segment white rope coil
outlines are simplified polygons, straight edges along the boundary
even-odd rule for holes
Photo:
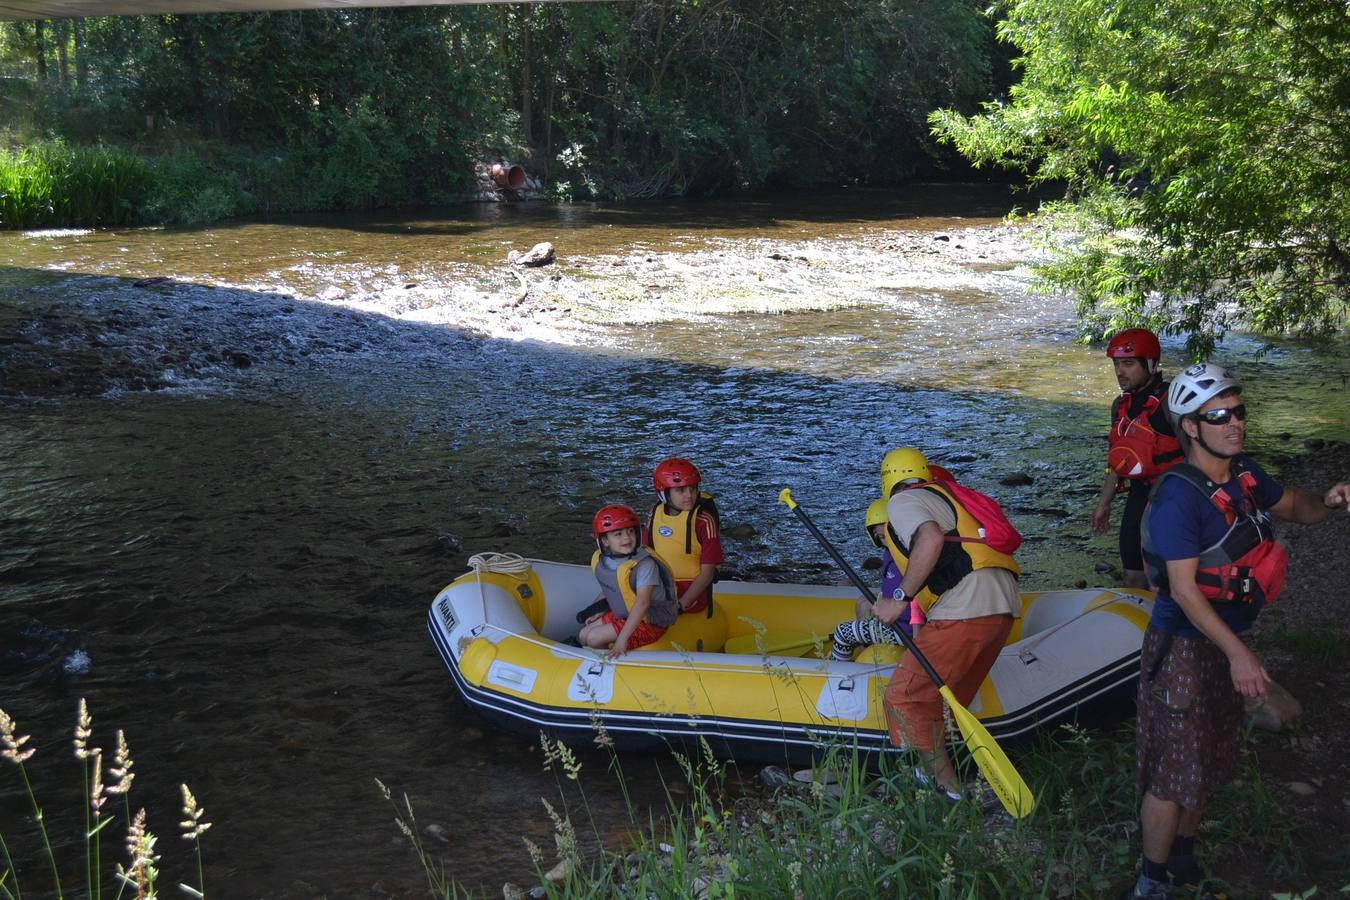
[[[468,561],[468,565],[473,569],[480,572],[485,571],[501,574],[518,575],[528,572],[531,567],[530,561],[514,553],[505,553],[489,552],[471,556]]]
[[[488,552],[471,556],[468,563],[475,572],[479,590],[484,625],[488,624],[488,607],[481,577],[484,571],[524,579],[531,568],[531,563],[518,554],[507,553]]]

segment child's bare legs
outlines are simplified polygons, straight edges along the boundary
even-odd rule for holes
[[[591,648],[600,649],[606,648],[617,639],[618,633],[613,625],[604,621],[602,615],[598,615],[589,618],[579,633],[578,641],[582,646]]]

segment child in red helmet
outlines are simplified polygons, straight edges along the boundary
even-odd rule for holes
[[[673,457],[664,460],[655,467],[652,483],[660,499],[649,515],[643,543],[670,566],[674,574],[681,612],[699,612],[708,608],[712,595],[711,587],[724,558],[719,535],[719,517],[711,496],[700,491],[701,476],[697,468],[688,459]]]
[[[599,649],[611,647],[605,655],[612,658],[657,640],[678,616],[674,582],[668,568],[639,543],[640,519],[631,507],[619,504],[602,507],[593,518],[592,531],[598,547],[592,559],[592,567],[601,588],[601,599],[607,601],[609,609],[586,618],[578,638],[582,646]]]

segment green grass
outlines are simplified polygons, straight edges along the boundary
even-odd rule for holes
[[[1312,625],[1302,625],[1292,628],[1282,625],[1260,637],[1259,642],[1261,646],[1288,652],[1303,661],[1324,666],[1335,664],[1344,659],[1350,649],[1350,642],[1345,635],[1329,628]]]
[[[889,758],[869,768],[844,749],[830,750],[820,766],[839,772],[837,795],[822,784],[794,785],[771,792],[729,793],[726,766],[710,754],[674,754],[689,791],[667,792],[668,810],[640,828],[636,846],[607,847],[586,806],[545,805],[553,824],[556,847],[545,850],[526,841],[524,847],[549,897],[765,898],[901,896],[919,898],[1069,897],[1094,898],[1124,893],[1136,876],[1139,852],[1132,727],[1100,735],[1067,726],[1016,757],[1017,767],[1039,796],[1036,812],[1019,822],[1000,812],[985,813],[973,802],[952,803],[914,782],[911,765]],[[1215,870],[1244,869],[1244,860],[1265,860],[1259,875],[1284,887],[1308,884],[1298,844],[1311,838],[1292,823],[1277,791],[1265,784],[1250,748],[1240,780],[1214,797],[1201,833],[1202,852]],[[566,746],[540,736],[547,767],[559,777],[559,797],[574,796],[582,782],[580,761]],[[432,893],[447,899],[477,895],[436,869],[416,840],[417,829],[406,798],[397,818],[424,861]],[[621,790],[625,780],[619,755],[613,754],[609,774]]]
[[[0,229],[79,226],[112,226],[129,224],[137,220],[141,203],[155,180],[151,165],[124,151],[102,147],[73,147],[58,141],[0,153]]]

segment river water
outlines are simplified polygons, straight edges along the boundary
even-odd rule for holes
[[[1028,589],[1111,582],[1115,539],[1088,536],[1113,380],[1100,349],[1078,345],[1068,303],[1026,292],[1025,253],[997,224],[1014,201],[996,189],[919,186],[900,193],[615,208],[486,206],[413,216],[358,216],[231,224],[195,231],[54,232],[0,235],[0,639],[10,643],[0,702],[40,750],[28,766],[72,879],[84,862],[70,836],[82,789],[68,740],[78,697],[88,697],[102,746],[124,728],[139,773],[133,796],[160,835],[165,879],[194,881],[186,846],[176,838],[178,783],[187,781],[215,824],[204,840],[207,889],[227,897],[416,896],[421,873],[373,779],[410,796],[431,855],[464,885],[496,894],[503,880],[532,881],[522,835],[549,849],[552,829],[539,800],[560,794],[537,749],[485,727],[462,707],[424,632],[427,603],[477,552],[500,551],[581,562],[589,556],[589,516],[603,501],[649,502],[651,465],[672,452],[695,458],[724,513],[730,577],[838,581],[825,556],[775,499],[785,485],[853,560],[871,553],[860,523],[885,449],[915,443],[968,482],[998,495],[1026,536],[1022,559]],[[1253,448],[1273,465],[1308,441],[1350,439],[1350,350],[1229,337],[1218,356],[1248,380]],[[653,757],[622,760],[627,802],[605,757],[588,754],[571,809],[609,839],[664,806],[662,780],[679,774]],[[0,768],[0,827],[35,897],[45,878],[19,785],[9,765]],[[526,301],[500,259],[544,239],[559,247],[559,264],[530,274]],[[89,653],[89,674],[60,677],[36,658],[62,640]],[[1182,347],[1166,342],[1173,369]]]

